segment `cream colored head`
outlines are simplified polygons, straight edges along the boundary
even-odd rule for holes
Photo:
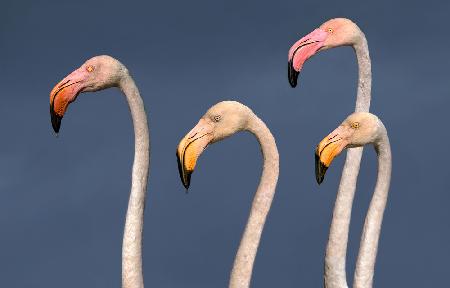
[[[128,71],[123,64],[113,57],[106,55],[99,56],[96,56],[88,60],[58,83],[52,90],[50,94],[50,111],[52,126],[56,134],[59,132],[61,121],[70,103],[74,102],[79,94],[85,92],[93,92],[113,87],[119,86],[121,80],[128,76]]]
[[[322,50],[342,46],[349,46],[356,45],[362,39],[361,36],[362,32],[358,26],[354,22],[349,19],[345,18],[335,18],[329,20],[321,25],[319,28],[324,31],[328,34],[323,44]]]
[[[199,121],[197,125],[181,140],[177,148],[177,154],[180,176],[184,186],[188,189],[190,182],[190,176],[193,172],[198,158],[205,148],[210,144],[221,140],[247,128],[248,121],[254,114],[247,106],[235,101],[224,101],[215,105],[208,110]]]
[[[335,18],[327,21],[314,30],[297,41],[290,49],[288,53],[288,75],[289,81],[292,87],[296,87],[298,76],[304,64],[307,60],[321,51],[340,46],[354,46],[360,44],[364,38],[362,32],[356,24],[350,20],[345,18]]]
[[[319,184],[323,181],[326,171],[335,157],[340,154],[343,150],[347,148],[364,146],[364,145],[377,142],[377,141],[385,130],[384,126],[377,116],[366,112],[356,112],[347,117],[342,123],[342,124],[322,140],[316,148],[315,154],[316,156],[316,179]]]

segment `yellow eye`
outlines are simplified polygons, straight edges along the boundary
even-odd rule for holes
[[[86,67],[86,69],[89,73],[90,72],[94,71],[94,67],[91,65],[90,65]]]
[[[360,126],[359,122],[354,122],[351,124],[351,128],[356,129],[358,129]]]
[[[333,33],[333,29],[332,28],[328,28],[327,30],[329,33]]]

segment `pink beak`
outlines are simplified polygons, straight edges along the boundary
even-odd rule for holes
[[[318,50],[324,46],[324,42],[329,34],[322,29],[318,28],[313,31],[299,40],[290,48],[288,56],[288,75],[289,81],[292,87],[296,87],[299,73],[302,68],[304,63],[311,57],[316,54]]]
[[[50,94],[50,109],[51,121],[55,134],[59,132],[61,121],[67,109],[69,104],[75,100],[78,95],[82,90],[84,88],[83,83],[87,73],[80,69],[77,69],[67,76],[56,85],[52,90]]]

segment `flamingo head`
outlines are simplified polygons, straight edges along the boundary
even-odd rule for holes
[[[323,181],[327,170],[334,158],[340,154],[345,148],[360,147],[367,144],[376,142],[381,135],[384,126],[377,116],[367,112],[356,112],[352,114],[338,127],[321,141],[316,148],[315,153],[316,180],[320,185]]]
[[[290,48],[288,55],[288,74],[289,82],[292,87],[296,87],[298,76],[305,62],[318,52],[324,50],[340,46],[353,45],[357,43],[361,38],[360,36],[362,32],[356,24],[350,20],[345,18],[335,18],[323,23],[321,26],[299,40]]]
[[[206,148],[210,144],[214,143],[230,136],[237,132],[245,129],[250,115],[253,113],[248,107],[238,102],[232,101],[224,101],[212,106],[199,121],[197,125],[181,140],[177,148],[176,154],[178,162],[179,173],[184,186],[187,190],[190,185],[190,180],[198,159],[201,154]]]
[[[55,134],[59,132],[61,121],[68,107],[68,105],[74,101],[81,92],[92,92],[119,85],[120,81],[128,72],[126,68],[117,60],[109,56],[103,55],[94,57],[88,60],[80,67],[71,73],[58,83],[52,90],[50,94],[50,109],[51,121]]]

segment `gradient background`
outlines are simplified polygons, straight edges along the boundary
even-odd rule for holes
[[[266,122],[276,138],[281,157],[281,172],[276,196],[263,235],[253,274],[252,287],[321,287],[324,252],[333,205],[345,155],[336,160],[320,188],[314,180],[314,146],[354,109],[357,74],[356,58],[352,49],[345,47],[321,53],[306,63],[297,88],[290,88],[287,78],[287,55],[289,47],[302,36],[332,17],[349,17],[359,25],[368,38],[373,70],[373,97],[371,111],[379,115],[389,130],[393,152],[393,179],[381,237],[375,279],[375,287],[445,287],[448,283],[450,249],[448,144],[450,140],[448,129],[450,42],[448,20],[450,5],[448,1],[335,1],[148,1],[141,3],[126,1],[10,1],[0,3],[0,78],[1,86],[0,125],[2,133],[0,151],[0,287],[121,287],[121,247],[124,219],[129,193],[134,138],[128,109],[125,100],[117,89],[81,95],[64,118],[59,138],[53,137],[48,110],[49,92],[55,84],[91,56],[107,53],[119,59],[129,68],[143,96],[149,116],[152,148],[151,165],[144,234],[144,271],[146,287],[226,287],[231,267],[261,172],[261,158],[257,142],[251,134],[241,133],[211,147],[202,155],[187,195],[179,180],[175,155],[176,145],[211,105],[222,100],[233,99],[245,103]],[[348,283],[352,282],[361,229],[376,178],[376,155],[371,147],[364,154],[352,218],[348,257]]]

